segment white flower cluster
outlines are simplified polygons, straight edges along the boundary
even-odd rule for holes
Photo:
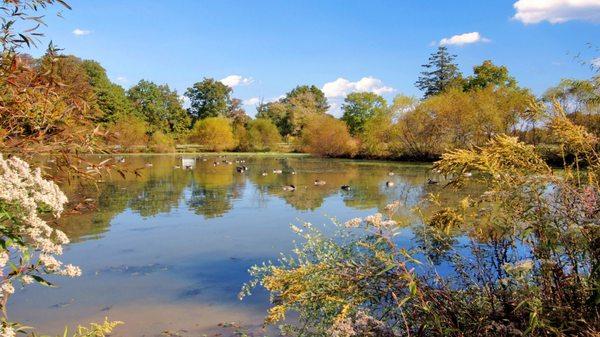
[[[16,335],[16,333],[12,326],[4,326],[2,327],[0,327],[0,337],[15,337]]]
[[[8,226],[11,233],[26,243],[26,247],[17,247],[13,250],[7,251],[0,251],[0,276],[3,276],[3,270],[10,258],[9,254],[17,254],[28,249],[33,249],[39,253],[38,259],[40,263],[47,272],[70,276],[78,276],[82,273],[77,267],[70,265],[64,265],[54,257],[62,254],[62,245],[69,243],[69,239],[64,232],[49,226],[40,216],[40,210],[49,210],[57,219],[61,215],[68,200],[66,196],[54,182],[44,179],[39,168],[32,170],[26,162],[14,156],[6,159],[0,154],[0,202],[12,218]],[[3,295],[15,290],[9,280],[5,280],[0,287]],[[22,283],[27,284],[33,281],[32,277],[28,275],[20,275]]]

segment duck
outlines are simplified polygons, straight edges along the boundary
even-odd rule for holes
[[[430,185],[433,185],[438,184],[438,181],[432,180],[433,179],[428,179],[427,183]]]
[[[392,187],[396,184],[394,182],[390,181],[386,181],[386,187]]]
[[[283,190],[286,191],[294,191],[296,189],[295,185],[285,185],[287,186],[283,186]]]
[[[394,172],[390,172],[389,171],[388,176],[393,176],[396,174]]]
[[[342,184],[341,189],[345,191],[350,191],[351,189],[352,188],[348,185],[343,185]]]
[[[471,177],[472,175],[472,173],[470,172],[467,172],[463,173],[463,176],[466,177]]]
[[[314,181],[314,185],[319,186],[325,185],[326,183],[325,181],[317,179],[317,180]]]
[[[242,173],[246,170],[244,166],[238,166],[237,165],[236,170],[238,173]]]
[[[273,173],[276,174],[281,174],[282,172],[282,170],[278,169],[273,169]]]
[[[267,172],[262,172],[261,175],[263,176],[267,176],[268,175]]]
[[[291,171],[291,174],[294,175],[297,173],[295,171]]]
[[[153,167],[153,164],[151,163],[146,163],[145,166],[148,167]]]

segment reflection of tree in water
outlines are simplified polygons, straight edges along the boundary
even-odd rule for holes
[[[197,214],[203,215],[207,218],[221,217],[232,208],[232,199],[236,199],[241,197],[241,192],[244,185],[244,177],[236,172],[234,165],[222,164],[213,167],[214,160],[199,163],[193,173],[193,180],[191,186],[191,195],[187,203],[192,210]]]
[[[173,169],[178,162],[176,157],[168,157],[163,160],[155,160],[152,168],[147,170],[146,178],[142,188],[130,202],[129,207],[141,215],[146,217],[155,215],[161,213],[167,213],[178,206],[184,189],[188,185],[190,178],[190,173],[179,169]]]
[[[322,206],[326,198],[339,194],[346,206],[357,209],[382,209],[390,201],[400,199],[404,207],[400,209],[400,219],[408,223],[412,218],[411,208],[421,201],[426,194],[439,192],[441,200],[459,200],[453,191],[446,191],[439,185],[427,186],[427,178],[440,179],[429,172],[429,166],[335,160],[304,157],[264,157],[258,156],[238,157],[246,162],[235,164],[236,157],[220,158],[216,156],[205,156],[206,160],[198,159],[193,171],[174,167],[181,165],[179,156],[126,156],[125,168],[132,169],[142,168],[140,178],[130,174],[124,179],[119,176],[106,177],[105,181],[96,186],[73,184],[64,186],[74,208],[76,204],[89,205],[83,200],[90,199],[97,209],[64,216],[58,224],[74,242],[88,236],[99,236],[109,228],[111,219],[129,208],[143,216],[150,216],[171,211],[180,205],[187,187],[190,193],[184,203],[195,213],[210,218],[222,216],[232,209],[235,199],[240,199],[248,180],[257,194],[251,197],[260,203],[275,197],[280,198],[297,210],[315,210]],[[249,170],[243,173],[236,172],[236,165],[248,165]],[[293,192],[282,190],[284,185],[295,185],[297,189]],[[314,186],[314,179],[327,181],[325,186]],[[395,186],[390,188],[384,186],[387,180],[394,181]],[[341,185],[351,185],[350,191],[341,191]],[[281,169],[283,174],[274,174],[273,169]],[[231,165],[221,162],[224,160],[235,161]],[[388,172],[396,172],[392,177]],[[220,165],[214,166],[216,160]],[[154,165],[144,165],[150,162]],[[431,207],[427,206],[425,212]]]

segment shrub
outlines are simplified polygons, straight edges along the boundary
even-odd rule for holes
[[[175,152],[175,142],[173,138],[169,135],[167,135],[157,130],[150,138],[148,142],[148,148],[153,152],[163,152],[161,153]]]
[[[121,146],[124,151],[131,151],[136,146],[141,146],[146,144],[148,138],[146,133],[147,131],[147,126],[144,121],[134,116],[125,116],[117,120],[114,124],[109,127],[109,133],[112,134],[111,141],[113,144]]]
[[[248,139],[251,149],[261,151],[269,151],[275,149],[278,143],[281,142],[281,137],[277,128],[271,121],[267,119],[259,118],[248,123]]]
[[[228,119],[223,117],[210,117],[197,121],[195,124],[191,134],[191,140],[207,147],[208,150],[213,151],[220,151],[233,149],[235,146],[235,141],[231,125]]]
[[[351,157],[355,155],[358,147],[356,140],[352,138],[345,123],[329,115],[315,115],[310,118],[302,131],[298,144],[301,150],[305,152],[323,156],[334,157],[350,156]]]
[[[395,238],[407,226],[393,220],[399,202],[385,207],[386,213],[351,220],[339,226],[339,235],[324,234],[307,223],[302,228],[292,226],[304,243],[294,250],[295,256],[285,257],[275,264],[264,264],[250,269],[254,279],[243,288],[241,296],[246,295],[252,287],[261,284],[277,299],[267,314],[266,323],[272,324],[283,321],[290,310],[299,313],[298,323],[283,325],[285,336],[475,336],[594,337],[600,332],[600,191],[600,156],[595,150],[598,140],[563,116],[558,116],[548,124],[560,146],[586,162],[587,170],[579,170],[576,163],[565,167],[563,173],[556,175],[531,146],[505,135],[496,136],[478,149],[448,151],[433,169],[450,178],[448,187],[462,188],[468,179],[488,189],[482,194],[468,197],[456,205],[440,204],[433,195],[427,203],[436,206],[436,211],[415,224],[415,246],[399,247]]]

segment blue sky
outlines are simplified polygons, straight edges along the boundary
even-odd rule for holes
[[[600,0],[520,0],[354,1],[350,0],[280,1],[217,0],[213,1],[176,0],[164,1],[70,0],[73,10],[63,12],[62,19],[48,12],[45,44],[50,38],[67,53],[98,61],[106,68],[111,79],[127,87],[142,79],[168,84],[182,94],[189,86],[205,77],[220,79],[233,75],[228,83],[234,86],[234,96],[251,103],[259,98],[266,100],[275,99],[298,84],[314,84],[322,88],[328,83],[326,92],[334,105],[338,104],[348,92],[359,90],[376,91],[389,99],[399,93],[420,96],[420,92],[414,86],[422,65],[440,42],[446,44],[457,57],[460,68],[466,74],[470,74],[473,66],[488,58],[497,64],[506,65],[520,84],[540,93],[564,77],[588,78],[592,71],[574,60],[574,55],[581,53],[580,59],[589,61],[600,56],[587,48],[586,43],[595,43],[600,48]],[[245,107],[253,115],[254,109],[250,104]]]

